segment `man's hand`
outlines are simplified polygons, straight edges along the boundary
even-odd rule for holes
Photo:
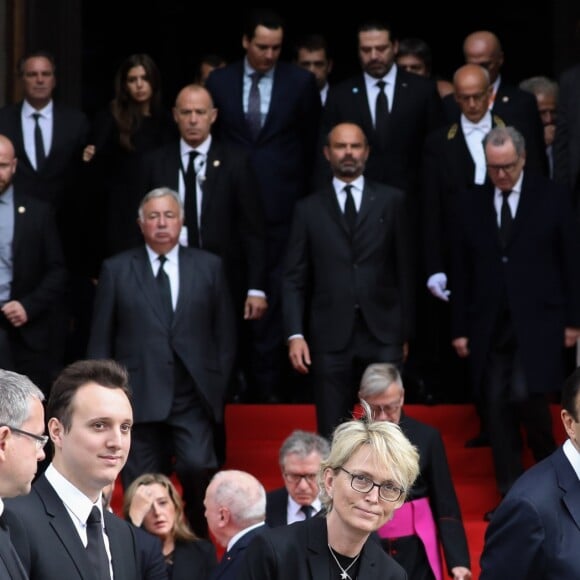
[[[432,276],[428,277],[427,286],[430,291],[432,295],[441,300],[447,302],[449,301],[450,290],[447,289],[447,277],[445,273],[441,272],[430,275]]]
[[[289,359],[294,369],[301,374],[307,374],[309,371],[309,367],[311,363],[309,348],[307,343],[304,338],[292,338],[289,342]]]
[[[468,568],[461,566],[457,566],[451,569],[451,571],[453,580],[471,580],[472,576],[471,572]]]
[[[258,296],[247,296],[244,306],[244,320],[256,320],[261,319],[268,307],[268,304],[266,298]]]
[[[452,341],[452,345],[455,350],[457,354],[460,358],[466,358],[470,353],[468,345],[468,337],[458,337]]]
[[[1,310],[9,322],[15,327],[19,327],[24,325],[28,320],[27,314],[24,308],[20,302],[15,300],[13,300],[4,304]]]
[[[580,336],[580,329],[573,327],[565,327],[565,338],[564,343],[566,348],[568,348],[576,345],[577,340]]]

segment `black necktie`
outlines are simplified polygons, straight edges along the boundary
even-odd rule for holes
[[[352,234],[354,230],[357,217],[357,213],[352,192],[353,185],[348,185],[344,187],[344,191],[346,194],[346,198],[344,210],[344,213],[347,224]]]
[[[35,147],[36,161],[36,170],[39,171],[46,160],[46,156],[42,132],[39,122],[40,114],[38,113],[33,113],[33,117],[35,121],[34,136]]]
[[[261,129],[261,100],[259,82],[263,74],[256,72],[254,72],[250,75],[252,80],[251,86],[249,94],[248,107],[246,118],[254,139],[256,139]]]
[[[109,559],[105,547],[103,536],[103,531],[101,521],[101,514],[98,508],[94,506],[86,521],[87,541],[86,551],[92,568],[95,572],[95,577],[99,580],[111,580],[109,565]]]
[[[382,79],[375,84],[379,89],[376,100],[375,109],[375,129],[379,142],[382,146],[385,144],[387,135],[389,114],[388,99],[385,90],[386,83]]]
[[[156,278],[165,316],[168,323],[171,324],[173,317],[173,307],[170,282],[169,277],[164,269],[164,264],[167,260],[166,255],[159,255],[158,259],[160,263]]]
[[[308,519],[312,517],[315,511],[314,507],[311,505],[302,505],[300,509],[304,514],[305,515],[305,519]]]
[[[508,201],[508,197],[513,192],[509,191],[502,191],[502,202],[500,216],[500,226],[499,233],[502,246],[507,246],[510,238],[513,218]]]
[[[187,226],[188,240],[188,245],[194,247],[199,247],[199,232],[198,223],[197,200],[197,179],[194,161],[199,153],[196,151],[190,151],[188,167],[184,177],[185,183],[185,197],[184,202],[185,224]]]

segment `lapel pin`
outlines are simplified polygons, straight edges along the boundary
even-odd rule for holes
[[[507,103],[509,101],[509,97],[507,96],[503,96],[502,98],[502,102]]]
[[[359,88],[357,87],[353,87],[352,90],[353,93],[356,94],[359,92]]]
[[[26,208],[23,206],[19,206],[17,210],[19,214],[24,214],[26,212]]]
[[[220,161],[218,160],[214,160],[213,162],[213,166],[215,167],[219,167],[220,165]]]

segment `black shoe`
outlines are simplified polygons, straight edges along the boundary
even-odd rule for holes
[[[485,432],[480,432],[478,435],[468,440],[464,443],[465,448],[475,448],[486,447],[490,446],[490,442],[488,436]]]

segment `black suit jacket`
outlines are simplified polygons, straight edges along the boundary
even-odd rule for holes
[[[222,420],[224,395],[232,367],[235,347],[235,330],[232,304],[220,259],[210,253],[192,248],[179,247],[179,294],[171,328],[167,325],[160,296],[146,250],[144,246],[121,253],[103,262],[96,293],[92,325],[87,353],[89,358],[113,358],[127,367],[133,392],[134,417],[136,423],[163,421],[169,416],[173,399],[174,369],[174,356],[178,357],[195,383],[209,411],[217,422]]]
[[[173,557],[173,565],[171,568],[170,580],[189,580],[193,577],[203,580],[210,578],[210,575],[217,565],[217,560],[215,548],[211,541],[203,539],[191,542],[176,541]]]
[[[54,102],[53,109],[53,132],[51,146],[44,165],[37,171],[25,152],[21,118],[22,102],[8,105],[0,109],[0,133],[8,137],[13,143],[18,163],[13,182],[30,196],[53,203],[57,209],[61,207],[66,195],[76,183],[82,163],[82,151],[88,140],[89,128],[88,117],[82,112]]]
[[[486,531],[484,548],[481,558],[481,580],[548,578],[552,580],[567,580],[578,576],[580,569],[580,553],[578,546],[580,539],[580,481],[563,451],[560,447],[550,456],[529,469],[518,479],[494,513],[493,517]]]
[[[544,140],[543,125],[538,110],[536,99],[534,95],[517,87],[501,81],[497,90],[492,109],[492,113],[498,116],[508,125],[514,126],[524,136],[526,143],[526,164],[528,169],[547,176],[549,169]],[[452,94],[444,97],[443,101],[447,120],[451,123],[458,120],[460,115],[460,110]]]
[[[424,267],[426,276],[439,272],[445,272],[449,277],[453,216],[453,211],[458,193],[474,184],[475,172],[475,164],[471,156],[460,121],[451,124],[433,131],[426,139],[423,152],[422,179],[421,197],[422,201],[422,208]],[[492,115],[492,127],[505,126],[505,122],[498,115]]]
[[[230,551],[225,552],[220,562],[211,575],[209,580],[238,580],[242,563],[246,555],[248,546],[258,535],[269,533],[269,528],[265,525],[251,530],[239,538]]]
[[[29,495],[6,500],[6,518],[14,545],[31,580],[84,580],[89,577],[90,563],[84,546],[65,506],[43,474],[34,484]],[[138,551],[134,531],[129,523],[109,512],[104,511],[105,528],[109,539],[112,564],[115,580],[141,580]]]
[[[53,315],[55,307],[62,303],[67,283],[67,274],[60,240],[56,227],[53,210],[49,204],[20,193],[19,188],[14,187],[14,233],[12,245],[13,261],[11,293],[10,299],[20,301],[28,315],[28,323],[12,331],[20,335],[25,345],[29,348],[38,351],[46,350],[50,346]]]
[[[329,577],[329,568],[331,564],[331,556],[329,551],[325,517],[315,517],[302,522],[276,528],[265,534],[257,535],[248,549],[238,576],[238,580],[265,580],[275,578],[279,580],[319,580]],[[383,551],[379,543],[369,538],[365,544],[361,553],[358,577],[370,580],[406,580],[407,576],[403,569],[389,556]],[[336,578],[340,574],[337,569]]]
[[[206,85],[219,112],[214,132],[222,141],[240,146],[250,152],[250,160],[258,177],[261,196],[268,225],[286,224],[290,221],[293,207],[297,199],[306,195],[315,157],[321,109],[321,102],[314,75],[291,63],[278,62],[275,67],[270,108],[256,141],[252,136],[243,111],[243,62],[239,61],[213,71],[207,80]]]
[[[359,309],[370,330],[377,339],[386,344],[400,345],[409,338],[413,327],[412,266],[410,262],[403,194],[400,190],[365,179],[361,205],[352,241],[332,185],[298,202],[295,212],[288,247],[283,284],[283,309],[286,336],[301,334],[305,336],[315,351],[325,352],[341,350],[347,344],[355,323],[356,314]]]
[[[200,231],[203,249],[218,255],[222,258],[236,304],[243,302],[249,288],[266,291],[266,247],[264,213],[258,190],[257,179],[246,152],[241,149],[221,144],[212,138],[205,169],[205,180],[202,185],[203,190]],[[153,188],[167,186],[178,191],[180,164],[179,141],[175,141],[146,155],[141,172],[142,178],[141,197]]]
[[[0,523],[0,578],[5,578],[8,580],[28,580],[28,576],[17,553],[12,544],[9,531],[3,527],[6,523]]]
[[[268,526],[275,527],[287,525],[288,492],[286,488],[282,487],[271,491],[267,493],[266,512],[266,522]]]
[[[498,237],[497,216],[493,201],[494,191],[492,186],[476,186],[461,193],[458,199],[457,223],[454,229],[457,236],[453,244],[453,296],[451,303],[453,337],[468,337],[474,388],[482,388],[481,382],[496,323],[502,307],[506,302],[510,312],[528,388],[530,393],[558,391],[564,379],[563,356],[564,330],[566,326],[580,327],[580,271],[577,264],[580,251],[580,227],[574,218],[567,191],[547,178],[525,171],[519,203],[512,229],[511,241],[505,250],[501,248]]]
[[[370,144],[370,153],[364,173],[368,178],[400,188],[412,197],[419,185],[421,157],[424,139],[430,132],[444,123],[442,104],[434,81],[406,72],[398,67],[393,101],[389,117],[388,133],[383,146],[379,141],[373,125],[371,113],[369,107],[365,81],[362,73],[337,84],[331,86],[323,112],[322,129],[322,139],[325,140],[328,133],[337,123],[348,122],[356,123],[362,128]],[[328,162],[320,160],[319,174],[328,176]]]

